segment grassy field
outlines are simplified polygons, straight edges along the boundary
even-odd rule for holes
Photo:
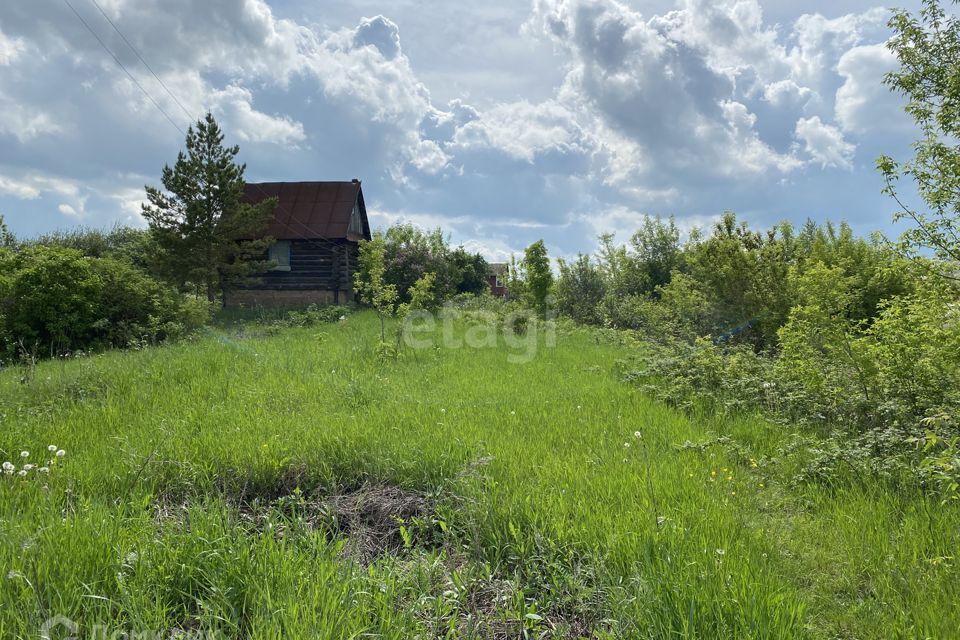
[[[374,352],[377,318],[364,312],[332,325],[294,330],[237,324],[185,344],[41,364],[24,384],[22,370],[0,371],[0,460],[47,465],[49,444],[65,450],[48,471],[0,476],[0,638],[37,637],[44,621],[60,615],[80,623],[78,635],[159,632],[223,638],[451,638],[580,637],[617,638],[960,638],[960,579],[955,558],[960,540],[960,510],[859,477],[828,487],[791,483],[805,456],[790,428],[758,421],[685,416],[645,397],[618,377],[616,363],[631,349],[587,331],[561,331],[553,348],[541,347],[529,363],[515,363],[515,348],[443,348],[407,350],[399,360],[379,363]]]

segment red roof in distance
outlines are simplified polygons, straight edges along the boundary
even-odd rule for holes
[[[273,219],[263,232],[263,236],[271,236],[279,240],[318,239],[346,239],[357,241],[371,238],[360,181],[340,182],[281,182],[245,183],[244,202],[255,203],[271,197],[278,197],[278,203]],[[356,206],[362,221],[362,234],[350,229],[351,216]]]

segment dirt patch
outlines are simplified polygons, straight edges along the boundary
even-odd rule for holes
[[[363,558],[375,558],[385,553],[394,553],[413,543],[415,535],[422,542],[433,542],[433,540],[423,540],[431,530],[432,503],[422,494],[394,486],[383,485],[364,487],[355,491],[332,496],[327,501],[339,532],[347,537],[353,547],[352,552]]]
[[[440,544],[440,537],[433,517],[435,501],[424,493],[387,484],[364,484],[359,487],[325,495],[304,493],[298,490],[278,496],[246,496],[240,499],[226,498],[240,521],[255,530],[262,532],[268,529],[280,538],[296,532],[324,532],[332,539],[345,538],[344,555],[367,564],[386,554],[395,554],[413,546],[430,548]],[[183,523],[195,500],[161,500],[154,505],[155,516],[161,523]]]

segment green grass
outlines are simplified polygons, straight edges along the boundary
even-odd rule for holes
[[[0,371],[0,459],[18,462],[21,449],[42,464],[49,443],[68,452],[48,475],[0,476],[0,637],[36,637],[43,620],[58,614],[80,622],[82,630],[215,630],[223,637],[264,638],[557,637],[646,638],[958,638],[960,509],[868,479],[842,481],[830,487],[790,483],[802,459],[789,428],[757,420],[686,416],[653,401],[619,380],[614,362],[628,350],[587,330],[560,332],[556,348],[540,348],[532,362],[513,364],[510,348],[406,350],[400,360],[378,363],[375,353],[377,318],[364,313],[315,329],[265,330],[252,325],[220,329],[196,341],[136,352],[116,352],[69,362],[43,362],[25,385],[18,370]],[[429,499],[431,512],[403,523],[404,546],[367,562],[337,534],[336,515],[322,510],[325,498],[378,486],[396,486]],[[704,442],[726,434],[741,447],[682,448],[684,442]]]

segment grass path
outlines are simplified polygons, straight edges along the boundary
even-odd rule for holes
[[[31,382],[20,385],[18,371],[0,371],[0,459],[18,462],[21,449],[42,464],[48,443],[68,452],[50,473],[0,477],[0,637],[35,637],[44,620],[58,614],[80,622],[83,630],[217,630],[225,637],[517,637],[566,637],[581,633],[613,638],[958,638],[960,583],[954,557],[960,541],[960,510],[914,495],[902,495],[872,480],[831,488],[790,484],[801,456],[792,452],[790,430],[760,421],[689,418],[646,398],[618,379],[615,363],[627,349],[580,331],[561,333],[556,348],[541,348],[529,364],[512,364],[510,349],[426,349],[380,366],[373,353],[376,318],[360,313],[339,324],[313,329],[230,328],[188,344],[39,365]],[[399,487],[430,499],[431,513],[403,523],[404,548],[367,565],[344,551],[343,541],[305,515],[314,497],[340,495],[370,485]],[[252,520],[236,506],[263,499],[264,514]],[[183,504],[174,520],[157,516],[163,504]],[[737,444],[690,447],[723,434]]]

